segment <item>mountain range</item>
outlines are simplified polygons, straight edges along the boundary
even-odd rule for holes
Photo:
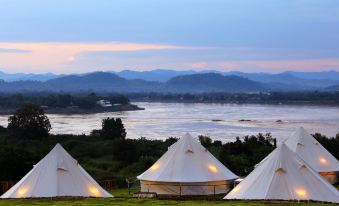
[[[308,90],[331,91],[339,91],[339,72],[334,71],[320,72],[297,72],[289,71],[277,74],[263,73],[247,73],[234,71],[232,72],[224,72],[209,70],[199,72],[191,70],[184,71],[166,70],[139,71],[125,70],[120,72],[96,72],[83,74],[59,75],[50,73],[42,74],[27,74],[23,73],[11,74],[0,72],[0,92],[35,92],[40,91],[63,92],[86,92],[90,91],[101,92],[167,92],[180,93],[187,92],[191,93],[208,92],[244,92],[277,91],[303,91]]]
[[[300,81],[305,82],[311,82],[316,80],[316,85],[322,85],[329,86],[339,82],[339,72],[335,71],[313,72],[300,72],[288,71],[280,73],[275,74],[267,73],[259,72],[261,73],[248,73],[236,71],[224,72],[219,71],[215,70],[207,70],[199,71],[189,70],[181,71],[171,70],[160,69],[156,70],[146,71],[141,71],[125,70],[118,72],[114,73],[126,79],[141,79],[149,81],[156,81],[165,82],[169,80],[174,77],[184,75],[194,74],[213,73],[217,73],[222,74],[226,76],[233,75],[239,76],[247,78],[251,80],[258,81],[264,83],[284,83],[288,84],[293,83]]]
[[[64,75],[58,75],[51,73],[36,74],[30,73],[7,73],[0,71],[0,79],[10,82],[15,81],[27,81],[31,80],[36,81],[45,81],[59,77]]]

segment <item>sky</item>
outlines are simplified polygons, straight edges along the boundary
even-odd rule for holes
[[[11,73],[19,72],[36,73],[81,73],[93,71],[117,71],[128,69],[141,71],[154,69],[195,70],[214,69],[224,71],[265,72],[277,73],[288,70],[299,71],[316,71],[339,70],[339,0],[167,0],[11,0],[0,0],[0,71]]]

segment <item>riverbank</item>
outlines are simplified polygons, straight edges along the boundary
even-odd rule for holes
[[[74,107],[68,107],[62,108],[58,107],[54,108],[48,107],[44,107],[44,111],[45,110],[47,114],[92,114],[101,113],[112,112],[133,111],[143,110],[145,109],[138,106],[139,105],[131,104],[124,104],[120,105],[114,105],[111,107],[102,107],[98,106],[93,108],[87,109],[82,108],[73,106]],[[18,108],[6,108],[0,107],[0,115],[10,115],[14,113]]]
[[[232,104],[250,104],[273,105],[295,105],[308,106],[312,105],[319,106],[339,106],[339,92],[319,92],[315,91],[313,92],[307,91],[309,92],[274,92],[252,93],[210,93],[182,94],[166,93],[168,94],[160,93],[147,93],[125,94],[131,101],[138,102],[151,102],[174,103],[209,103]]]
[[[261,105],[266,106],[264,105],[273,106],[319,106],[338,107],[339,109],[339,102],[333,101],[316,102],[312,101],[289,101],[273,102],[266,101],[268,102],[258,101],[236,101],[214,100],[198,100],[200,99],[195,100],[175,99],[142,99],[137,98],[139,99],[131,99],[132,102],[153,103],[181,103],[186,104],[184,103],[191,104],[198,103],[205,104],[223,104],[244,105]]]

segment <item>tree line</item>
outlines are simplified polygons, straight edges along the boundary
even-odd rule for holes
[[[331,105],[339,105],[339,92],[329,92],[307,91],[303,92],[302,91],[298,92],[269,92],[247,93],[229,93],[221,92],[199,93],[181,93],[132,93],[126,94],[131,100],[138,101],[153,101],[176,102],[192,102],[215,103],[233,103],[242,104],[246,103],[265,104],[308,104]]]
[[[19,93],[15,94],[0,94],[0,108],[19,108],[29,103],[47,107],[52,108],[65,108],[75,106],[84,109],[89,109],[93,108],[97,106],[97,101],[104,99],[109,101],[113,104],[127,104],[131,101],[125,96],[120,94],[111,94],[103,96],[95,93],[90,93],[86,95],[73,95],[66,93],[65,94],[59,93],[52,93],[30,94],[26,95]]]

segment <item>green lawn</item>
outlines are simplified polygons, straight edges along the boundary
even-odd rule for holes
[[[33,200],[35,199],[19,200],[0,200],[0,206],[11,205],[22,205],[33,206],[37,205],[41,206],[45,205],[64,206],[164,206],[168,205],[189,206],[196,206],[200,205],[205,206],[255,206],[294,206],[315,206],[328,205],[330,204],[310,203],[305,203],[277,202],[269,202],[247,201],[227,201],[217,200],[213,201],[203,200],[185,200],[181,201],[175,200],[168,200],[146,199],[136,199],[131,197],[126,189],[121,189],[112,191],[115,198],[93,198],[71,199],[59,199],[55,200],[45,199]]]

